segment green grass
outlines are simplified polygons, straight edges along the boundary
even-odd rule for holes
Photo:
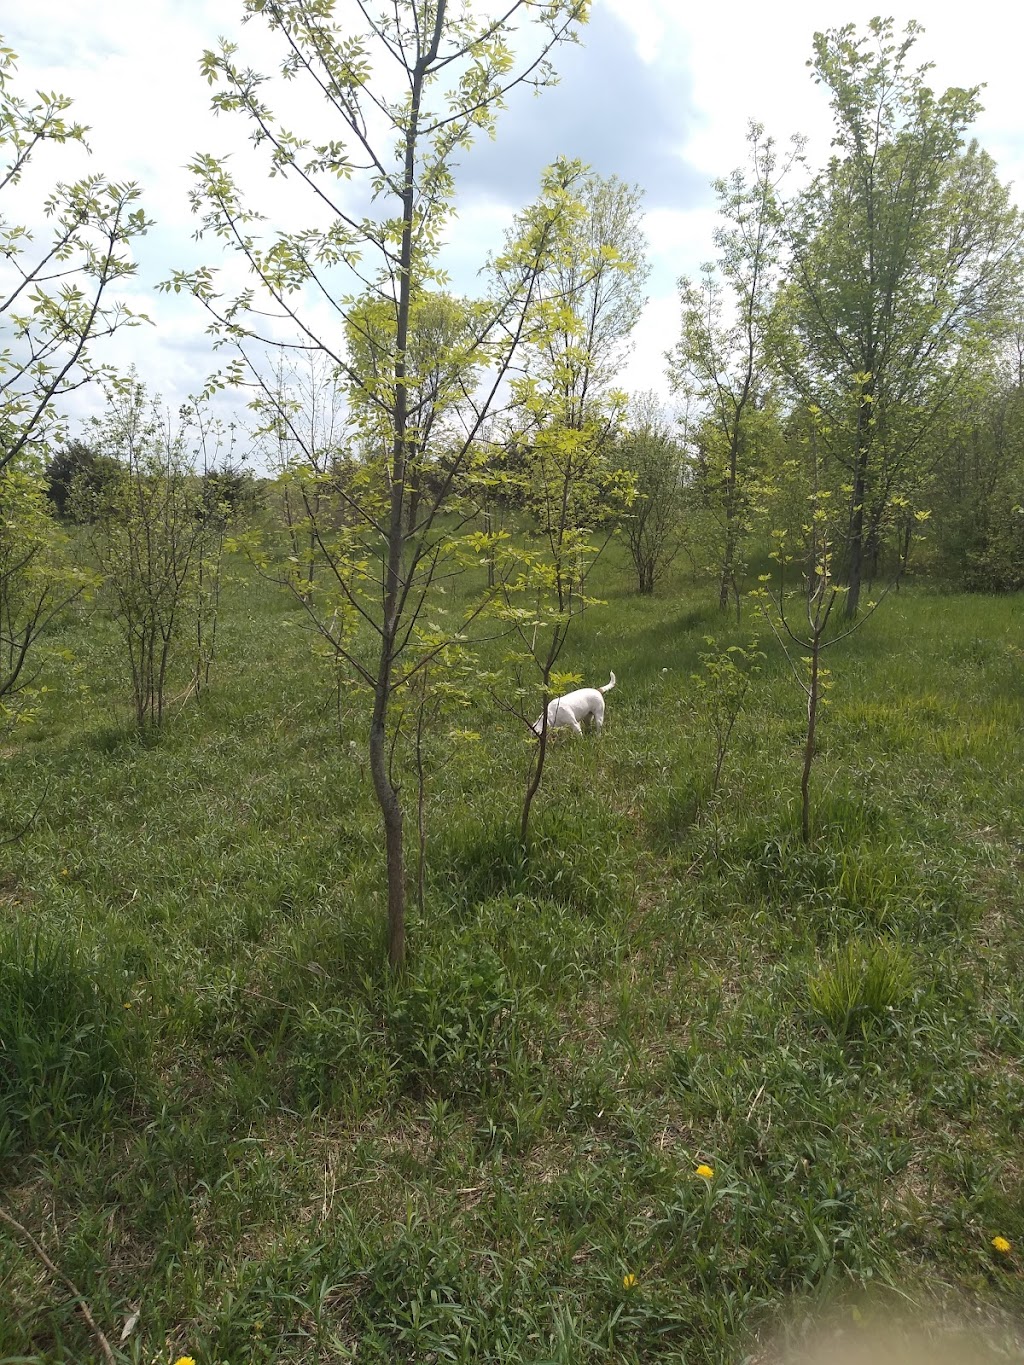
[[[385,972],[379,822],[369,787],[357,699],[335,698],[297,611],[242,566],[229,590],[213,687],[146,744],[133,735],[110,623],[82,615],[50,642],[48,699],[36,719],[5,740],[0,820],[14,832],[40,807],[29,833],[0,849],[0,1197],[82,1293],[122,1359],[148,1365],[191,1354],[200,1365],[295,1361],[720,1362],[758,1357],[811,1313],[849,1314],[874,1297],[973,1325],[999,1349],[1019,1357],[1024,1299],[1024,982],[1020,602],[903,590],[830,658],[836,684],[821,728],[809,845],[798,838],[802,698],[774,644],[737,726],[717,799],[709,801],[713,739],[701,730],[692,681],[708,633],[746,645],[753,625],[721,626],[706,587],[678,581],[650,600],[632,596],[624,566],[612,558],[562,663],[592,681],[618,673],[603,737],[553,745],[528,859],[515,842],[528,751],[524,731],[486,699],[454,719],[480,739],[433,737],[429,754],[426,914],[411,913],[409,971],[397,982]],[[0,1229],[0,1361],[87,1362],[101,1357],[69,1293],[7,1229]],[[1015,1244],[1008,1258],[989,1245],[997,1233]]]

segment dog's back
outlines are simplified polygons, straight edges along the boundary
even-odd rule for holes
[[[615,673],[611,671],[609,683],[600,688],[580,688],[550,701],[547,710],[548,729],[567,727],[581,735],[583,723],[590,721],[598,731],[602,728],[605,710],[604,694],[616,685]],[[539,736],[543,717],[539,717],[531,728]]]

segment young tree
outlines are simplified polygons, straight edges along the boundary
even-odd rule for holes
[[[17,59],[12,49],[0,45],[0,291],[0,706],[0,717],[19,713],[32,694],[36,675],[29,661],[36,641],[65,605],[80,593],[89,577],[68,565],[63,536],[48,513],[43,466],[61,429],[60,401],[80,386],[111,372],[93,356],[92,343],[142,318],[109,297],[112,284],[135,272],[129,246],[149,225],[138,203],[139,191],[133,183],[115,184],[98,173],[72,182],[57,181],[42,203],[34,203],[23,180],[28,169],[38,172],[48,150],[71,143],[86,146],[87,127],[66,118],[71,102],[65,95],[38,93],[28,99],[16,89]]]
[[[631,336],[646,301],[643,290],[651,269],[646,258],[647,243],[642,228],[642,191],[613,177],[603,178],[576,163],[565,163],[577,204],[573,214],[562,217],[557,248],[551,255],[541,281],[540,304],[546,312],[544,328],[530,338],[524,365],[525,373],[543,393],[547,405],[542,416],[576,432],[594,426],[599,438],[606,437],[618,414],[621,399],[612,386],[629,349]]]
[[[110,391],[108,413],[93,421],[94,443],[117,464],[117,473],[105,482],[88,511],[89,537],[125,648],[138,728],[157,730],[164,718],[171,667],[207,600],[200,602],[199,579],[209,522],[204,516],[198,477],[186,459],[183,430],[174,431],[155,405],[149,404],[144,385],[135,380],[129,390]],[[195,667],[205,675],[203,652],[204,630],[198,626],[199,651]]]
[[[615,437],[626,399],[612,385],[644,302],[641,291],[648,272],[639,220],[639,193],[635,188],[585,172],[580,163],[566,162],[555,168],[561,180],[555,188],[562,205],[529,321],[521,374],[512,381],[513,427],[507,446],[516,453],[516,480],[522,509],[537,544],[514,553],[514,571],[502,581],[503,614],[519,646],[520,682],[522,663],[538,673],[541,725],[528,776],[520,823],[521,843],[527,844],[532,804],[541,784],[548,746],[547,707],[553,685],[569,684],[572,675],[554,676],[574,620],[591,600],[586,585],[590,570],[615,530],[622,508],[632,495],[632,479],[617,465]],[[507,256],[516,259],[514,240],[530,241],[545,212],[545,200],[519,218],[511,234]],[[507,266],[499,262],[494,271],[500,282]],[[521,718],[532,725],[529,702]]]
[[[198,399],[181,410],[182,422],[194,433],[195,443],[192,452],[192,475],[197,482],[191,491],[195,502],[195,515],[200,527],[195,565],[193,638],[195,649],[190,692],[198,698],[208,686],[216,653],[228,529],[254,509],[256,500],[251,473],[239,467],[234,459],[235,427],[211,416],[204,401]]]
[[[910,68],[908,59],[921,29],[911,22],[901,42],[894,38],[892,20],[874,19],[862,38],[849,26],[814,35],[813,72],[831,96],[836,154],[795,202],[787,218],[793,277],[786,304],[794,335],[784,361],[802,401],[823,411],[822,438],[848,492],[845,540],[846,616],[857,614],[869,550],[893,498],[920,476],[915,464],[967,372],[977,365],[978,351],[998,336],[1008,297],[1019,284],[1022,219],[996,175],[994,162],[965,134],[981,108],[977,89],[951,88],[937,96],[926,83],[928,67]]]
[[[281,356],[276,367],[271,396],[255,398],[250,405],[258,418],[254,438],[276,476],[276,488],[290,563],[302,566],[301,574],[290,573],[288,583],[293,590],[297,585],[302,601],[309,602],[319,561],[314,527],[327,510],[320,505],[339,481],[347,478],[349,431],[343,381],[329,359],[316,352],[299,356],[287,366]]]
[[[805,437],[807,458],[788,462],[782,473],[792,475],[798,497],[803,496],[798,530],[794,533],[784,527],[773,530],[770,557],[778,567],[775,591],[767,586],[772,580],[770,573],[760,576],[760,585],[752,593],[783,650],[795,678],[807,701],[801,777],[801,832],[804,843],[810,840],[810,780],[817,749],[817,730],[822,708],[832,685],[830,670],[823,665],[824,654],[867,622],[878,603],[837,632],[830,628],[835,607],[848,590],[836,581],[835,560],[838,537],[834,492],[823,484],[820,433],[825,425],[821,411],[811,408]],[[797,584],[786,581],[791,573]]]
[[[0,672],[0,730],[26,712],[36,694],[38,672],[29,661],[37,640],[61,612],[93,582],[94,575],[70,562],[65,535],[50,513],[41,478],[22,458],[0,469]]]
[[[612,177],[606,179],[584,170],[580,163],[565,163],[566,185],[576,200],[560,217],[558,234],[541,279],[534,324],[527,339],[522,374],[512,385],[516,410],[514,444],[524,453],[526,502],[547,545],[549,560],[554,569],[559,609],[565,608],[571,591],[572,557],[568,547],[578,531],[613,525],[616,492],[622,482],[613,462],[614,441],[625,410],[625,395],[613,385],[645,301],[642,291],[649,272],[639,190]]]
[[[93,356],[92,343],[144,318],[109,297],[111,287],[137,270],[130,256],[131,243],[151,225],[138,204],[140,191],[134,183],[114,183],[97,173],[72,182],[57,181],[42,205],[18,202],[24,173],[47,147],[75,143],[86,146],[87,126],[65,118],[72,101],[63,95],[37,93],[33,102],[15,91],[16,57],[10,48],[0,46],[0,183],[5,206],[0,218],[0,470],[25,452],[42,452],[58,427],[60,400],[84,384],[113,374]],[[49,225],[45,241],[38,223],[44,216]],[[12,220],[11,211],[27,221]]]
[[[698,473],[704,495],[719,523],[719,607],[724,613],[732,602],[739,614],[739,576],[751,491],[778,428],[774,415],[770,342],[783,220],[777,193],[779,183],[802,148],[797,141],[792,157],[780,166],[774,143],[759,124],[751,124],[748,133],[751,168],[750,179],[740,169],[714,183],[724,224],[714,231],[720,259],[704,267],[699,285],[684,277],[678,282],[682,309],[681,338],[668,358],[674,388],[695,400],[704,417]]]
[[[319,547],[333,559],[337,618],[321,617],[346,664],[370,692],[369,767],[384,826],[387,868],[389,961],[396,969],[404,959],[406,894],[402,804],[391,765],[391,699],[434,654],[417,627],[454,539],[438,517],[464,468],[473,461],[474,440],[508,369],[547,249],[550,224],[541,223],[504,274],[505,289],[473,316],[471,341],[459,347],[461,369],[488,374],[482,392],[469,392],[452,366],[435,406],[462,409],[461,434],[434,495],[410,528],[410,501],[423,495],[417,475],[424,413],[415,410],[411,344],[416,313],[441,289],[438,249],[452,210],[453,158],[479,132],[490,132],[508,91],[525,82],[540,86],[553,79],[546,55],[585,18],[589,0],[511,0],[492,18],[442,0],[397,0],[379,14],[363,0],[342,9],[334,0],[245,0],[246,18],[263,20],[282,47],[281,74],[321,97],[319,119],[311,136],[292,131],[267,104],[265,76],[236,62],[236,45],[225,42],[202,58],[218,111],[242,113],[251,123],[255,146],[268,154],[270,170],[310,196],[310,226],[260,239],[258,219],[225,165],[210,155],[196,157],[194,206],[204,216],[201,233],[215,235],[239,253],[252,275],[252,286],[233,299],[220,294],[213,270],[176,274],[169,287],[190,289],[210,312],[216,330],[239,349],[228,377],[255,383],[267,403],[276,401],[266,348],[290,345],[328,357],[355,413],[375,412],[384,440],[338,495],[352,513],[347,542]],[[369,315],[375,365],[367,372],[356,336]],[[375,641],[371,660],[364,639]]]
[[[683,544],[683,520],[687,465],[682,445],[674,438],[655,393],[645,393],[633,400],[625,429],[617,444],[616,461],[632,477],[635,496],[621,524],[637,576],[639,594],[652,594],[656,583],[672,563]]]

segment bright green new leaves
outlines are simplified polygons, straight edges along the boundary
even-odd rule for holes
[[[548,247],[533,306],[528,313],[522,374],[512,382],[514,435],[521,497],[546,545],[546,563],[559,613],[570,612],[574,595],[582,594],[587,565],[610,533],[615,517],[632,496],[632,478],[616,465],[614,440],[626,404],[612,384],[644,302],[642,291],[648,273],[638,191],[613,178],[606,180],[585,172],[578,162],[559,162],[547,172],[539,204],[520,216],[494,272],[499,285],[513,273],[540,233],[547,237]]]
[[[136,324],[144,318],[108,296],[115,282],[136,272],[130,251],[132,241],[145,233],[150,223],[138,205],[139,189],[132,183],[114,183],[97,173],[68,184],[59,180],[41,205],[19,202],[19,184],[26,169],[50,144],[85,143],[86,126],[65,119],[71,100],[58,94],[37,93],[34,104],[18,94],[14,86],[16,59],[10,48],[0,47],[0,185],[6,199],[0,215],[0,469],[24,452],[41,450],[46,439],[56,433],[60,398],[85,383],[113,373],[93,357],[90,344],[123,326]],[[29,223],[15,221],[11,216],[14,211]]]
[[[502,577],[501,617],[511,629],[519,692],[528,698],[521,718],[531,725],[541,712],[540,738],[529,779],[520,822],[521,841],[527,843],[531,804],[539,788],[545,760],[547,728],[543,720],[553,684],[555,665],[565,646],[573,619],[588,605],[587,576],[633,495],[633,477],[617,465],[614,438],[625,403],[611,384],[643,303],[642,288],[647,273],[637,191],[615,180],[585,174],[578,162],[558,162],[546,172],[539,202],[519,216],[494,269],[494,294],[511,293],[526,261],[538,262],[535,296],[524,315],[522,371],[512,380],[507,487],[528,516],[534,537],[515,552],[512,570]],[[532,688],[523,677],[524,668],[536,676],[535,708]]]
[[[267,231],[235,175],[210,154],[195,158],[193,206],[202,221],[199,235],[216,237],[242,260],[250,283],[235,294],[223,293],[214,270],[177,272],[165,287],[190,290],[209,312],[214,335],[237,348],[242,361],[213,382],[236,382],[248,371],[266,429],[292,451],[286,498],[289,580],[346,678],[370,690],[369,768],[384,821],[388,876],[389,959],[396,968],[404,956],[403,813],[395,758],[402,721],[390,715],[394,694],[415,682],[423,705],[429,705],[422,677],[430,669],[434,692],[468,624],[483,611],[493,589],[455,615],[446,613],[446,581],[480,554],[463,539],[488,416],[528,327],[553,230],[542,226],[493,297],[478,305],[451,298],[437,255],[453,210],[453,157],[482,131],[489,132],[510,88],[553,80],[546,54],[587,16],[588,0],[514,1],[494,18],[448,0],[399,0],[379,13],[325,0],[246,0],[247,18],[260,20],[280,46],[279,84],[241,63],[231,41],[202,57],[217,112],[244,117],[270,177],[286,176],[307,211],[303,227]],[[302,411],[286,393],[267,355],[291,351],[314,359],[346,410],[345,436],[325,447],[305,436]],[[285,120],[270,103],[287,106],[291,81],[316,98],[317,116]]]
[[[90,571],[71,565],[67,551],[67,538],[50,513],[50,508],[37,473],[22,461],[10,461],[0,471],[0,732],[13,721],[29,717],[38,689],[37,671],[31,663],[37,639],[58,614],[95,581]]]
[[[287,125],[268,100],[288,101],[273,77],[238,62],[238,44],[222,40],[219,49],[202,54],[201,71],[216,89],[212,104],[219,113],[243,115],[248,121],[254,146],[267,157],[268,176],[286,176],[309,207],[309,226],[261,236],[262,217],[224,162],[206,153],[193,159],[193,208],[203,221],[199,234],[218,237],[242,257],[259,284],[230,297],[220,293],[215,271],[176,272],[166,287],[191,290],[209,310],[214,329],[236,341],[281,339],[286,323],[298,345],[316,345],[357,385],[360,371],[349,367],[341,332],[367,288],[396,305],[404,285],[413,291],[444,286],[434,259],[453,211],[452,156],[482,132],[490,133],[508,90],[521,83],[548,84],[555,78],[545,56],[552,43],[571,36],[574,23],[586,21],[587,0],[564,0],[538,7],[518,0],[501,19],[488,19],[443,0],[398,4],[356,28],[332,0],[315,4],[246,0],[247,19],[262,21],[280,41],[279,77],[321,94],[323,115],[301,132]],[[544,35],[525,70],[512,50],[513,18],[521,10]],[[328,309],[314,324],[302,305]],[[383,207],[380,215],[364,212],[372,204]]]
[[[780,165],[774,145],[754,123],[749,128],[750,178],[739,170],[715,183],[722,221],[714,236],[720,259],[703,267],[700,283],[680,279],[681,336],[669,358],[673,387],[695,404],[699,455],[697,473],[701,492],[714,520],[713,550],[719,579],[719,606],[724,612],[733,601],[739,611],[739,582],[757,482],[779,438],[778,386],[772,363],[783,218],[777,189],[791,162]],[[799,156],[801,147],[797,142],[791,160]]]
[[[751,592],[786,655],[795,679],[806,698],[806,722],[801,783],[801,831],[805,843],[810,837],[810,777],[816,751],[817,722],[832,685],[831,673],[822,663],[823,654],[868,621],[878,603],[869,603],[867,611],[837,633],[830,626],[835,606],[849,596],[849,588],[837,582],[837,547],[841,542],[843,515],[832,490],[821,479],[824,416],[817,407],[808,413],[804,442],[807,457],[785,462],[779,482],[789,488],[772,490],[775,506],[799,511],[798,529],[778,528],[772,531],[769,557],[777,567],[776,590],[771,589],[772,574],[760,575],[760,586]]]

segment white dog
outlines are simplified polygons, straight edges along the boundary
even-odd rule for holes
[[[549,730],[559,727],[569,727],[576,735],[581,735],[583,722],[591,721],[598,731],[602,729],[605,709],[604,694],[616,686],[616,675],[611,671],[609,683],[601,688],[581,688],[550,701],[547,708],[547,724]],[[538,737],[542,731],[543,714],[530,727]]]

